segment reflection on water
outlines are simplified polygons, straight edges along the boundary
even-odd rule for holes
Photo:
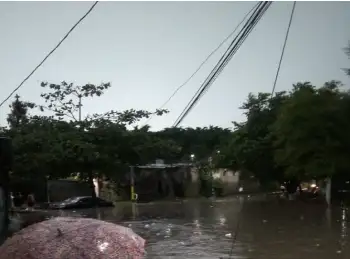
[[[334,208],[327,210],[323,205],[312,205],[283,201],[267,200],[267,198],[246,198],[244,202],[242,199],[232,199],[211,201],[207,200],[164,203],[138,204],[126,204],[120,203],[115,209],[107,209],[84,211],[59,212],[61,216],[79,216],[92,217],[128,226],[147,240],[147,258],[167,258],[171,259],[184,258],[195,258],[210,259],[217,258],[288,259],[315,258],[319,259],[340,258],[350,258],[349,235],[348,227],[349,213],[348,209]],[[240,217],[239,232],[233,250],[233,256],[229,257],[233,238],[237,229],[237,221]]]

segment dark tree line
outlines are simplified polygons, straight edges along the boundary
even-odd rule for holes
[[[230,167],[255,176],[264,186],[272,182],[291,182],[295,191],[299,181],[324,179],[335,175],[350,179],[350,122],[349,118],[350,106],[350,92],[338,81],[333,80],[320,87],[315,86],[308,82],[294,84],[289,92],[278,92],[273,96],[269,93],[250,94],[241,107],[247,119],[242,123],[235,123],[235,130],[232,134],[231,140],[226,146],[217,162],[221,166]],[[344,51],[350,59],[350,44]],[[343,70],[350,76],[350,69]]]
[[[191,154],[196,154],[196,160],[207,160],[211,153],[230,138],[231,134],[229,130],[217,127],[199,128],[170,128],[157,132],[151,132],[148,125],[141,128],[134,126],[139,121],[152,115],[160,116],[168,111],[164,110],[157,110],[153,112],[142,110],[111,111],[101,114],[94,114],[82,117],[84,98],[101,96],[109,88],[110,84],[76,86],[63,82],[59,84],[42,83],[43,91],[41,96],[44,100],[45,105],[22,101],[18,95],[10,106],[11,111],[7,118],[8,127],[2,129],[3,133],[13,139],[14,160],[12,174],[12,178],[38,180],[74,177],[92,183],[92,179],[96,177],[104,177],[116,182],[123,180],[131,165],[141,165],[153,162],[157,159],[163,159],[166,163],[189,162]],[[51,112],[52,116],[40,115],[33,115],[35,110]]]
[[[147,125],[140,128],[134,126],[138,122],[153,115],[162,116],[168,110],[157,110],[153,112],[142,110],[110,111],[100,114],[93,114],[81,117],[85,98],[98,97],[104,94],[111,86],[108,82],[97,85],[89,84],[78,86],[64,82],[57,84],[42,83],[44,105],[23,101],[17,95],[10,106],[11,111],[7,118],[8,128],[2,128],[2,134],[13,138],[14,154],[14,165],[11,177],[37,179],[55,179],[75,176],[91,182],[93,177],[106,177],[117,182],[123,179],[130,165],[150,164],[159,158],[169,163],[190,161],[190,157],[193,153],[197,162],[207,163],[209,156],[213,158],[212,166],[229,168],[241,171],[243,176],[252,175],[264,186],[274,183],[289,181],[295,185],[302,180],[321,179],[337,174],[348,175],[350,170],[350,94],[339,81],[329,81],[319,88],[308,82],[294,84],[289,92],[279,92],[272,96],[268,93],[250,94],[241,107],[247,119],[239,124],[235,122],[233,131],[217,127],[197,128],[169,128],[153,133]],[[41,111],[52,111],[52,116],[34,115],[34,109]],[[344,51],[350,58],[350,45]],[[349,69],[343,69],[350,76]]]

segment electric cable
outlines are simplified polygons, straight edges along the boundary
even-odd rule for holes
[[[93,5],[90,8],[74,25],[65,35],[62,39],[45,57],[31,72],[5,99],[1,102],[0,107],[16,92],[20,89],[23,85],[36,71],[52,54],[56,51],[59,47],[68,37],[79,24],[88,16],[95,7],[99,1],[95,1]]]
[[[211,71],[209,75],[201,86],[194,95],[190,101],[182,112],[179,117],[182,116],[194,100],[196,97],[200,92],[203,86],[207,81],[209,77],[213,75],[220,65],[221,63],[225,58],[225,57],[229,51],[233,44],[237,39],[244,28],[244,26],[239,33],[233,40],[223,55],[215,66],[213,70]],[[258,4],[255,8],[255,9],[258,8],[258,5],[262,3],[258,3]],[[255,12],[257,10],[253,11]],[[173,124],[176,125],[176,124],[177,123]],[[246,27],[246,24],[245,25]]]
[[[241,31],[237,36],[232,42],[227,50],[218,63],[214,68],[210,74],[198,90],[176,121],[173,126],[176,127],[179,125],[198,101],[208,89],[225,67],[250,33],[255,26],[269,7],[271,4],[271,2],[260,2],[258,6],[245,25]]]
[[[294,13],[296,5],[296,1],[294,1],[291,13],[289,22],[286,33],[282,50],[278,66],[274,82],[271,94],[271,98],[273,98],[273,94],[274,95],[277,82],[279,75],[280,70],[283,59],[286,46],[287,41],[288,39],[289,33],[293,19],[294,15]]]
[[[294,1],[287,30],[284,42],[280,59],[276,75],[272,90],[271,97],[272,99],[275,90],[276,84],[278,78],[281,65],[283,58],[286,45],[288,38],[291,25],[293,20],[295,8],[296,6],[296,1]],[[232,241],[231,249],[230,250],[229,259],[232,258],[233,254],[234,245],[236,241],[240,227],[240,223],[242,216],[242,212],[244,207],[244,203],[245,201],[243,200],[238,216],[236,227],[233,240]]]
[[[232,45],[235,43],[235,39],[225,53],[206,80],[198,90],[196,94],[195,94],[190,102],[182,113],[177,121],[174,125],[175,127],[182,121],[181,117],[185,117],[191,109],[192,109],[199,99],[208,88],[207,86],[211,84],[217,77],[218,75],[226,65],[234,53],[241,44],[243,42],[240,40],[244,40],[247,36],[246,32],[251,32],[249,31],[253,28],[251,27],[249,28],[250,25],[255,23],[251,21],[248,21],[245,27],[249,26],[245,32],[243,28],[241,32],[243,34],[238,41],[240,43],[234,45],[233,49],[231,49]],[[259,8],[261,8],[261,6],[254,11],[256,12],[260,12]],[[249,19],[253,19],[251,18],[257,15],[255,14]],[[264,3],[260,3],[260,5],[264,5]],[[236,40],[239,36],[239,34],[236,38]]]
[[[215,53],[228,41],[228,39],[232,37],[233,35],[258,5],[260,3],[258,2],[248,11],[240,22],[230,34],[213,50],[201,63],[192,75],[186,80],[178,87],[176,89],[170,96],[158,109],[163,109],[182,88],[189,83],[189,82],[199,71]],[[149,119],[145,122],[143,126],[147,125],[149,122],[153,117],[153,115],[151,115]]]

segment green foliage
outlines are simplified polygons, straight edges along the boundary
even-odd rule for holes
[[[322,88],[317,88],[308,82],[295,84],[290,92],[278,92],[273,97],[268,93],[250,94],[241,107],[246,117],[245,121],[240,123],[234,122],[235,131],[212,126],[203,128],[169,128],[156,132],[149,131],[149,125],[139,128],[134,124],[153,115],[161,116],[168,110],[157,110],[153,112],[142,110],[110,111],[100,114],[92,114],[82,118],[81,114],[84,98],[97,97],[102,95],[109,89],[110,84],[76,86],[67,83],[55,84],[42,83],[43,88],[48,90],[41,95],[48,106],[44,106],[22,101],[17,95],[11,106],[11,112],[8,117],[9,128],[1,128],[1,133],[13,137],[14,155],[13,177],[25,179],[51,179],[75,177],[92,182],[92,177],[104,177],[117,182],[124,181],[130,165],[140,165],[154,162],[158,158],[163,159],[168,163],[189,162],[192,154],[200,172],[201,179],[214,185],[211,173],[215,167],[227,168],[241,171],[244,177],[253,175],[263,186],[267,187],[276,182],[291,180],[295,183],[307,179],[321,179],[337,173],[348,173],[350,169],[350,121],[347,116],[350,112],[350,92],[342,91],[340,81],[329,81]],[[53,116],[32,116],[27,112],[34,107],[54,112]],[[208,163],[208,158],[212,158],[212,163]]]
[[[350,168],[349,158],[350,152],[350,121],[348,117],[350,109],[350,94],[341,90],[341,83],[337,81],[330,81],[318,89],[309,82],[296,84],[289,93],[281,92],[272,97],[268,93],[249,94],[247,101],[241,106],[246,116],[246,121],[242,123],[235,123],[236,129],[232,134],[231,139],[221,153],[220,159],[216,163],[222,167],[227,167],[247,173],[252,173],[263,185],[269,185],[269,182],[291,180],[296,181],[314,179],[321,179],[337,173],[349,172]]]
[[[7,121],[9,125],[10,128],[13,129],[18,127],[22,124],[28,122],[28,109],[34,108],[35,104],[34,103],[26,102],[22,102],[19,95],[15,95],[15,100],[9,107],[11,108],[11,112],[12,113],[8,114]]]
[[[241,109],[243,109],[247,119],[244,123],[238,123],[234,122],[236,129],[232,134],[231,139],[221,153],[220,159],[216,163],[221,167],[226,167],[244,172],[253,173],[260,182],[264,184],[270,181],[282,181],[282,175],[281,168],[275,165],[273,155],[272,138],[270,128],[276,118],[279,109],[288,97],[284,91],[276,94],[272,99],[269,93],[258,93],[258,95],[249,94],[246,102],[242,105]]]
[[[274,144],[276,149],[275,154],[276,163],[286,168],[287,175],[293,175],[303,179],[315,179],[324,178],[332,175],[337,172],[346,170],[350,165],[348,161],[350,140],[349,136],[350,128],[350,122],[347,117],[347,112],[345,109],[349,105],[348,100],[348,94],[340,91],[340,82],[332,81],[318,89],[310,84],[299,84],[295,85],[289,99],[282,108],[277,119],[274,124],[273,131],[275,137]]]
[[[8,134],[12,135],[13,140],[14,160],[14,165],[13,172],[18,176],[25,178],[43,178],[47,177],[54,178],[58,178],[67,176],[67,172],[63,163],[65,160],[65,154],[64,145],[66,140],[62,131],[70,128],[65,122],[56,121],[50,118],[36,116],[31,118],[28,122],[24,124],[14,132],[12,130],[8,131]]]
[[[68,83],[64,81],[59,84],[50,84],[46,82],[41,82],[41,87],[46,88],[48,92],[40,94],[47,104],[47,106],[41,106],[42,110],[46,109],[52,111],[59,120],[62,120],[65,116],[74,121],[81,120],[77,114],[82,107],[82,99],[85,98],[99,96],[103,95],[104,91],[111,87],[110,83],[103,83],[97,86],[92,84],[88,84],[81,86],[76,86],[72,83]]]
[[[177,161],[188,161],[191,155],[194,154],[197,161],[201,161],[203,160],[207,162],[208,158],[214,154],[222,148],[230,138],[231,134],[231,130],[217,127],[209,126],[211,127],[198,128],[167,128],[154,134],[158,137],[165,140],[171,140],[179,146],[179,151],[178,155],[173,158]]]
[[[24,179],[53,179],[73,177],[92,182],[92,177],[102,177],[110,179],[116,182],[123,181],[130,165],[153,163],[158,157],[169,163],[189,160],[191,154],[195,153],[197,159],[207,159],[231,134],[229,130],[216,127],[189,129],[168,129],[158,132],[150,132],[148,125],[141,128],[133,126],[141,120],[153,115],[160,116],[167,112],[166,110],[157,110],[153,112],[142,110],[110,111],[100,114],[92,114],[82,118],[80,114],[83,107],[84,98],[100,96],[111,86],[107,83],[97,86],[90,84],[78,86],[64,82],[60,84],[41,83],[41,85],[46,91],[40,95],[45,100],[46,106],[21,101],[17,95],[11,106],[11,112],[9,116],[9,129],[2,128],[2,133],[13,137],[14,153],[14,165],[12,177]],[[31,116],[28,112],[29,108],[36,108],[53,112],[53,116]]]

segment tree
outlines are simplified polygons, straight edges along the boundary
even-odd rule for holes
[[[220,154],[219,158],[216,162],[219,167],[228,167],[234,170],[238,170],[244,173],[253,174],[256,178],[263,186],[267,186],[272,182],[276,181],[280,182],[284,181],[283,170],[274,164],[274,151],[272,145],[272,137],[270,129],[276,118],[278,111],[281,107],[288,97],[285,92],[279,92],[273,97],[268,93],[258,93],[257,95],[249,94],[246,102],[240,107],[245,111],[246,121],[242,123],[234,122],[235,130],[232,134],[230,140]]]
[[[67,117],[74,122],[78,122],[82,121],[82,113],[83,99],[85,98],[99,96],[103,95],[104,91],[110,88],[110,83],[103,83],[99,85],[87,84],[82,86],[76,85],[72,83],[68,84],[68,83],[64,81],[59,84],[50,84],[46,82],[41,82],[41,87],[48,89],[47,93],[42,93],[41,96],[45,101],[48,105],[46,109],[53,111],[56,117],[61,120]]]
[[[28,109],[33,108],[34,108],[34,104],[30,102],[24,102],[20,100],[20,96],[16,95],[14,100],[9,107],[10,107],[11,111],[9,115],[8,113],[7,120],[8,124],[11,129],[15,129],[19,127],[22,124],[28,122]]]
[[[232,132],[228,129],[222,129],[224,128],[209,126],[211,127],[198,128],[167,128],[154,134],[163,139],[169,139],[175,142],[182,149],[178,151],[178,156],[173,158],[178,161],[184,161],[188,162],[192,153],[195,155],[196,160],[202,160],[207,161],[209,157],[216,153],[217,151],[221,149],[230,137]]]
[[[35,116],[30,118],[27,123],[20,126],[13,137],[14,163],[14,168],[13,170],[14,176],[24,179],[43,178],[55,179],[69,176],[69,172],[65,164],[66,159],[64,146],[66,141],[68,141],[68,137],[64,138],[64,132],[68,132],[70,128],[68,123],[52,119],[54,118]]]
[[[340,82],[336,81],[332,81],[327,83],[319,89],[309,83],[299,84],[294,85],[289,99],[283,106],[273,126],[273,135],[275,136],[274,145],[276,149],[275,156],[275,160],[277,164],[285,168],[287,175],[294,176],[301,180],[319,179],[323,179],[341,171],[343,172],[350,169],[349,159],[350,129],[350,121],[348,120],[349,102],[349,94],[340,91]]]
[[[110,87],[110,83],[103,83],[99,85],[88,84],[81,86],[70,84],[63,82],[60,84],[51,84],[43,82],[42,87],[49,90],[45,93],[40,94],[48,105],[42,108],[53,111],[57,120],[61,121],[65,118],[69,118],[71,127],[69,132],[71,141],[66,142],[67,161],[69,161],[71,171],[75,170],[83,180],[87,179],[92,189],[92,196],[96,197],[93,181],[93,177],[98,177],[102,174],[114,172],[121,167],[125,168],[132,160],[124,155],[124,159],[121,161],[121,153],[126,153],[128,149],[123,147],[120,143],[125,143],[125,138],[130,136],[126,127],[132,125],[142,119],[147,118],[152,115],[162,115],[167,110],[157,110],[153,113],[148,111],[131,109],[121,112],[112,110],[102,114],[92,114],[82,118],[83,99],[88,98],[101,96]]]
[[[95,126],[96,123],[115,123],[123,125],[131,125],[137,122],[143,118],[148,118],[154,114],[159,116],[168,112],[165,109],[157,110],[154,113],[142,110],[136,110],[132,109],[121,112],[112,110],[101,114],[96,114],[88,115],[84,118],[82,118],[82,110],[84,98],[99,97],[103,95],[105,91],[111,87],[110,83],[101,83],[100,85],[88,84],[81,86],[69,84],[64,81],[60,84],[50,84],[46,82],[41,83],[41,87],[48,89],[48,92],[40,94],[48,105],[46,107],[40,106],[44,109],[47,109],[53,112],[60,121],[67,117],[72,122],[74,122],[83,127],[90,127]]]
[[[350,140],[350,122],[347,117],[350,111],[350,92],[340,91],[341,83],[337,81],[330,81],[318,89],[309,82],[295,84],[289,93],[282,92],[277,94],[272,98],[266,93],[250,94],[241,108],[245,110],[246,121],[242,123],[235,123],[236,128],[232,135],[231,139],[222,151],[218,161],[219,165],[251,173],[264,185],[272,181],[287,182],[287,189],[294,193],[300,181],[314,179],[323,179],[337,173],[349,171],[350,165],[348,161]]]

